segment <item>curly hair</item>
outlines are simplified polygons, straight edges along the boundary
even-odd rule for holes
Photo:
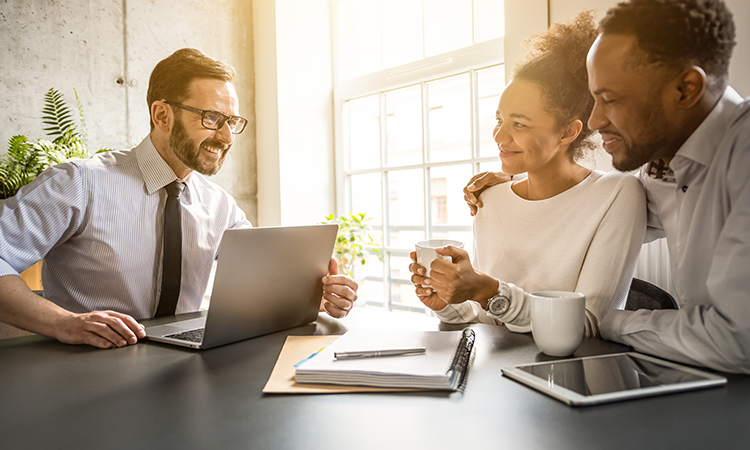
[[[150,110],[152,103],[159,100],[167,100],[177,102],[183,101],[189,94],[188,89],[190,84],[194,79],[203,78],[216,79],[222,81],[232,82],[235,76],[235,69],[224,62],[216,60],[193,48],[184,48],[174,52],[173,54],[159,62],[152,71],[147,92],[147,102]],[[152,119],[150,128],[154,130],[154,124]]]
[[[600,23],[600,31],[605,34],[627,34],[635,36],[639,47],[645,53],[646,63],[660,63],[679,70],[692,65],[700,66],[709,77],[709,88],[715,91],[724,89],[726,85],[729,63],[735,43],[735,27],[732,14],[722,0],[632,0],[628,2],[622,2],[610,9]]]
[[[571,23],[553,25],[545,32],[533,36],[524,42],[524,47],[531,47],[524,57],[514,66],[514,78],[523,79],[535,83],[541,90],[543,102],[556,119],[560,127],[565,126],[578,118],[583,124],[582,130],[568,149],[568,154],[575,160],[581,159],[587,150],[593,150],[596,146],[590,139],[593,133],[587,126],[588,118],[592,110],[594,102],[589,90],[586,63],[587,52],[597,37],[598,32],[593,16],[593,11],[581,12]]]

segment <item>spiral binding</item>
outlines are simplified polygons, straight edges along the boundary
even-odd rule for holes
[[[457,386],[463,386],[466,378],[475,340],[475,333],[473,329],[467,328],[463,330],[463,332],[452,361],[448,373],[453,372],[458,373],[458,381]]]

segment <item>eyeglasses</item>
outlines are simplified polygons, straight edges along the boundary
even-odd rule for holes
[[[229,116],[217,111],[211,110],[202,110],[166,100],[164,102],[170,105],[201,115],[201,123],[204,128],[212,130],[218,130],[222,128],[226,122],[228,123],[230,131],[234,134],[241,134],[248,122],[248,120],[241,116]]]

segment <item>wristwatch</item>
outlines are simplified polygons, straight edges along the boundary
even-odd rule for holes
[[[499,280],[499,286],[497,294],[490,298],[487,304],[487,310],[490,315],[495,316],[501,316],[507,312],[510,307],[511,299],[510,287],[505,283]]]

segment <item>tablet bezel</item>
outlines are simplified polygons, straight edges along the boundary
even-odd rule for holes
[[[502,374],[544,393],[564,403],[574,406],[582,406],[598,404],[669,393],[724,385],[728,381],[725,377],[649,356],[634,352],[620,353],[583,357],[516,365],[501,368]],[[607,358],[616,358],[626,356],[647,361],[664,367],[702,377],[702,380],[684,382],[604,393],[600,394],[584,395],[558,385],[550,386],[547,381],[521,369],[526,367],[547,365],[571,361]]]

